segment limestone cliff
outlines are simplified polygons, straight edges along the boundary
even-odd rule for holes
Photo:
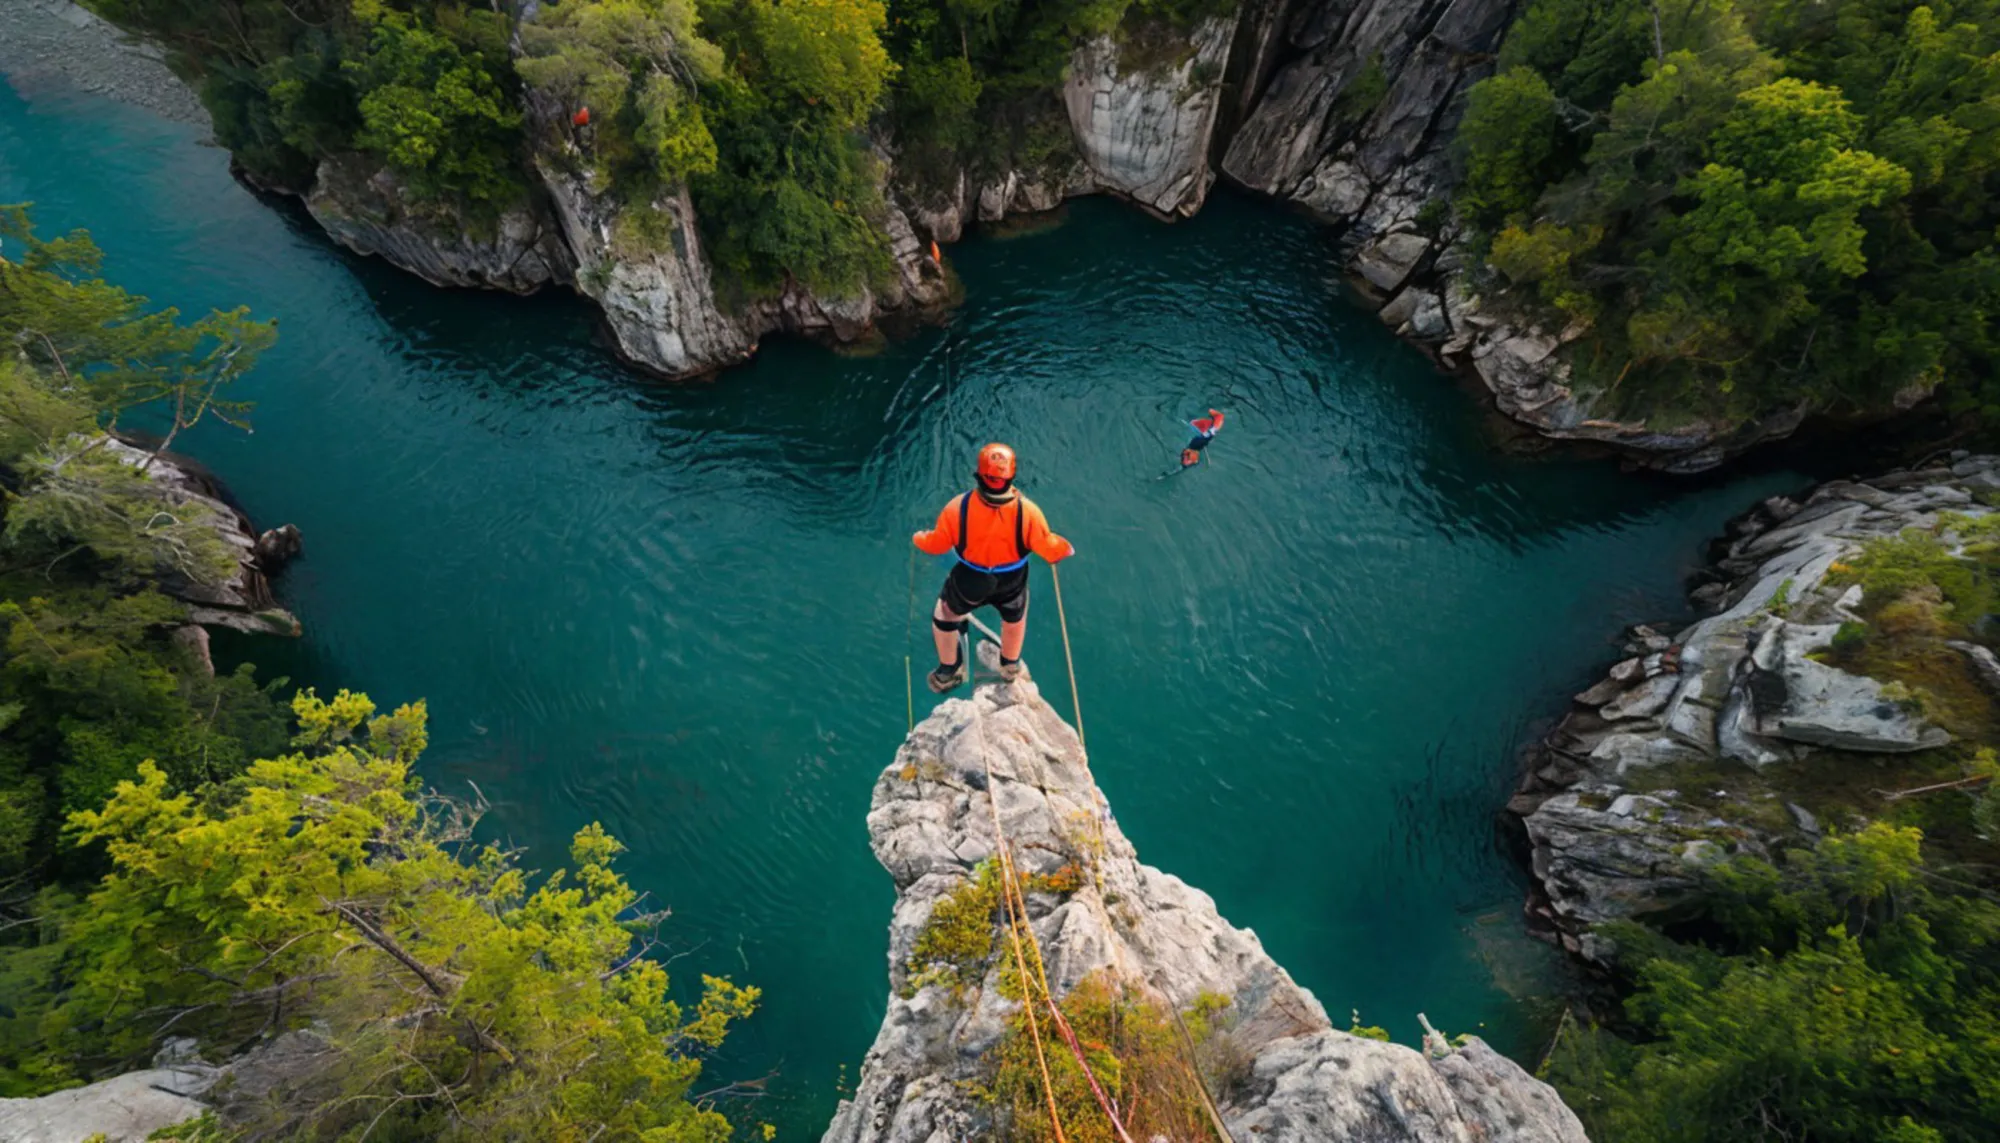
[[[539,204],[529,200],[506,210],[495,220],[472,225],[454,217],[437,217],[411,204],[405,188],[395,174],[361,154],[346,154],[322,160],[313,185],[303,198],[307,210],[335,242],[363,255],[375,255],[438,286],[489,288],[527,295],[549,284],[570,282],[575,262],[559,231]]]
[[[1106,36],[1076,51],[1063,89],[1064,102],[1079,151],[1096,187],[1127,197],[1164,215],[1192,215],[1202,204],[1213,178],[1208,155],[1220,101],[1220,81],[1236,20],[1206,20],[1187,34],[1178,61],[1147,66],[1131,57],[1139,53]],[[1167,40],[1179,50],[1181,36],[1162,28],[1134,33]]]
[[[1880,617],[1894,629],[1880,632],[1863,615],[1874,609],[1846,569],[1865,543],[1916,529],[1962,545],[1944,513],[1983,518],[2000,487],[2000,457],[1959,455],[1946,463],[1871,480],[1823,484],[1801,500],[1775,497],[1736,523],[1694,597],[1708,616],[1670,636],[1642,626],[1627,638],[1627,656],[1577,699],[1566,717],[1530,749],[1523,785],[1509,807],[1522,820],[1539,888],[1529,910],[1573,951],[1601,961],[1613,951],[1589,928],[1598,923],[1673,910],[1698,886],[1701,868],[1736,852],[1767,856],[1783,845],[1809,843],[1827,823],[1851,826],[1886,807],[1878,789],[1920,784],[1932,778],[1938,753],[1954,736],[1932,716],[1960,725],[1989,715],[1984,695],[2000,685],[2000,662],[1980,643],[1950,639],[1918,617]],[[1896,679],[1871,677],[1839,650],[1879,638],[1895,640],[1895,661],[1923,663],[1946,700],[1920,701]]]
[[[649,204],[665,239],[652,238],[646,249],[621,252],[619,230],[624,210],[612,196],[593,187],[589,178],[546,158],[539,163],[565,241],[577,262],[576,289],[599,304],[620,353],[627,359],[669,376],[693,375],[745,359],[755,350],[755,336],[747,322],[722,312],[715,298],[709,266],[704,256],[691,202],[684,190]]]
[[[1230,1133],[1236,1140],[1546,1140],[1582,1143],[1582,1128],[1552,1090],[1476,1039],[1425,1053],[1336,1031],[1318,1001],[1269,958],[1254,934],[1227,924],[1207,894],[1139,861],[1093,781],[1077,737],[1025,677],[1013,683],[979,683],[969,699],[948,700],[914,730],[876,784],[868,824],[874,851],[897,885],[898,897],[890,927],[889,1010],[863,1067],[854,1097],[841,1104],[824,1143],[917,1143],[994,1137],[996,1109],[976,1093],[992,1081],[998,1052],[1020,1005],[1005,994],[1011,963],[1003,951],[945,981],[932,966],[912,964],[921,935],[940,907],[977,880],[979,865],[995,854],[994,806],[1021,874],[1042,887],[1026,896],[1030,925],[1046,960],[1051,993],[1061,1000],[1088,980],[1113,979],[1181,1012],[1206,997],[1227,999],[1203,1017],[1214,1038],[1193,1051]]]
[[[1072,54],[1061,94],[1076,155],[1045,170],[1009,170],[976,174],[960,172],[953,187],[942,195],[906,193],[908,216],[924,234],[941,242],[958,241],[971,221],[998,222],[1008,216],[1054,211],[1067,198],[1104,192],[1126,198],[1164,216],[1192,216],[1203,205],[1216,177],[1210,159],[1220,122],[1224,70],[1239,23],[1238,18],[1206,20],[1187,32],[1144,23],[1082,45]]]
[[[1519,7],[1518,0],[1338,0],[1317,6],[1272,0],[1245,23],[1237,51],[1243,118],[1222,159],[1222,173],[1251,190],[1299,203],[1344,229],[1355,285],[1389,328],[1429,349],[1444,366],[1478,377],[1502,413],[1547,437],[1604,445],[1645,466],[1683,473],[1709,469],[1758,443],[1790,435],[1806,417],[1802,406],[1744,420],[1694,420],[1666,430],[1603,416],[1593,395],[1573,388],[1563,348],[1587,332],[1583,327],[1550,328],[1547,315],[1490,295],[1482,268],[1459,248],[1447,205],[1452,176],[1448,149],[1468,88],[1490,73],[1494,53]]]

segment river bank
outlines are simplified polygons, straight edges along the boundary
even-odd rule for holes
[[[1817,486],[1798,497],[1771,497],[1734,521],[1695,580],[1691,600],[1703,618],[1689,627],[1638,626],[1624,636],[1625,657],[1576,699],[1557,725],[1527,748],[1522,785],[1507,807],[1525,834],[1537,887],[1528,914],[1570,952],[1606,967],[1618,953],[1594,928],[1607,922],[1672,917],[1692,903],[1708,871],[1736,854],[1766,859],[1878,819],[1900,817],[1895,791],[1964,780],[1973,750],[1995,739],[1994,697],[2000,673],[1990,650],[1931,613],[1947,606],[1941,595],[1921,615],[1897,614],[1901,592],[1922,587],[1914,569],[1895,585],[1865,590],[1867,551],[1910,535],[1943,537],[1936,567],[1948,568],[1982,526],[2000,489],[2000,458],[1958,451],[1921,468]]]
[[[118,29],[69,0],[0,0],[0,75],[25,92],[50,86],[67,87],[138,106],[173,121],[208,128],[209,117],[198,96],[167,68],[162,50]]]

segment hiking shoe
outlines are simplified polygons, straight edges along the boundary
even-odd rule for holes
[[[1011,661],[1000,659],[998,666],[998,674],[1003,681],[1012,682],[1018,679],[1024,674],[1025,668],[1019,659]]]
[[[940,665],[927,675],[927,685],[933,693],[944,694],[964,684],[967,679],[967,673],[963,658],[960,662],[951,666]]]

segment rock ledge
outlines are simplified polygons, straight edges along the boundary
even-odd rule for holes
[[[1552,1090],[1475,1038],[1432,1056],[1334,1030],[1320,1003],[1267,955],[1254,933],[1228,925],[1207,894],[1140,862],[1091,777],[1076,736],[1025,676],[1013,683],[979,683],[970,699],[949,700],[915,728],[877,783],[868,820],[873,849],[899,889],[890,931],[890,1005],[852,1099],[840,1105],[824,1143],[914,1143],[992,1138],[994,1110],[967,1090],[991,1079],[992,1055],[1018,1006],[998,989],[1002,958],[995,957],[980,980],[952,987],[915,976],[908,966],[913,947],[938,903],[968,883],[980,862],[995,854],[994,802],[1023,877],[1084,868],[1074,892],[1028,894],[1028,917],[1047,962],[1050,988],[1060,999],[1085,979],[1106,974],[1182,1011],[1205,993],[1230,999],[1219,1021],[1246,1066],[1231,1089],[1214,1093],[1226,1126],[1238,1140],[1459,1141],[1509,1140],[1583,1143],[1583,1128]]]

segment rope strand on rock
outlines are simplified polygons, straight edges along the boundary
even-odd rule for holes
[[[1005,836],[999,813],[987,741],[976,692],[972,700],[974,726],[980,740],[981,758],[985,772],[989,804],[996,841],[996,851],[1000,856],[1003,890],[1009,936],[1024,994],[1029,987],[1026,962],[1022,949],[1019,924],[1015,915],[1013,894],[1009,891],[1011,862],[1007,860]],[[1024,1007],[1035,1051],[1052,1128],[1058,1143],[1066,1143],[1036,1016],[1032,1002],[1026,1000]],[[1029,941],[1034,944],[1034,932],[1029,928]]]
[[[1065,1142],[1031,993],[1032,984],[1038,982],[1051,1020],[1076,1059],[1102,1110],[1111,1122],[1122,1143],[1134,1143],[1110,1103],[1055,1001],[1049,988],[1038,941],[1027,921],[1027,909],[998,808],[997,786],[991,767],[991,752],[976,689],[972,700],[973,722],[979,742],[995,839],[996,858],[999,862],[1009,934],[1024,992],[1024,1009],[1034,1043],[1049,1112],[1058,1143]],[[1020,935],[1023,929],[1028,933],[1027,945],[1034,951],[1035,981],[1030,981]]]

